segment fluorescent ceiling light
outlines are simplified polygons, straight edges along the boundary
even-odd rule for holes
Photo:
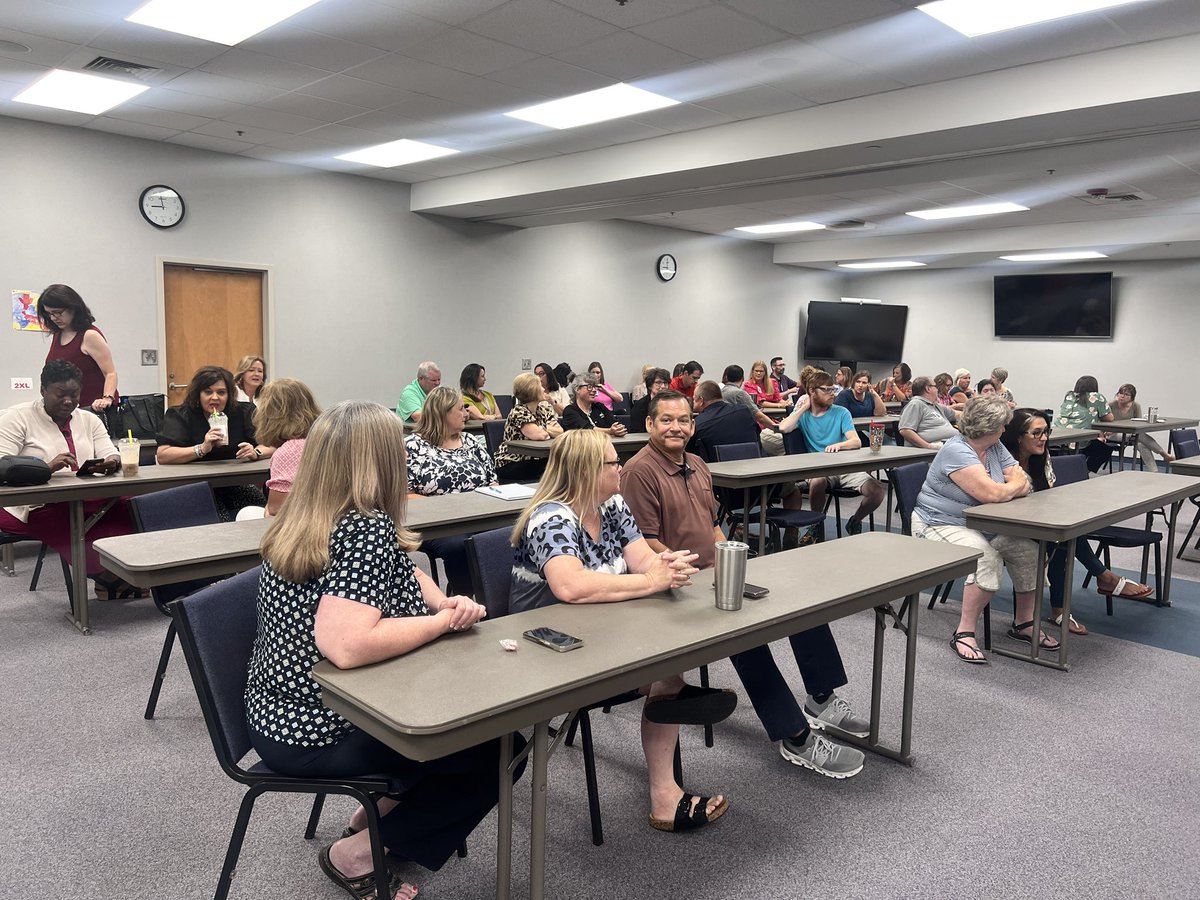
[[[908,260],[900,260],[898,261],[883,261],[852,263],[838,263],[838,267],[850,269],[892,269],[920,267],[924,267],[926,263]]]
[[[753,234],[772,234],[818,230],[823,230],[826,226],[819,223],[808,221],[793,221],[780,223],[737,227],[735,230]]]
[[[1127,4],[1145,0],[935,0],[921,5],[917,9],[935,18],[968,37],[972,37]]]
[[[406,139],[403,139],[366,148],[336,157],[336,159],[380,167],[393,167],[409,163],[413,163],[458,153],[458,150]]]
[[[100,114],[148,90],[150,86],[121,80],[56,69],[50,72],[13,98],[13,101],[95,115]]]
[[[1108,258],[1106,254],[1095,251],[1064,251],[1062,252],[1054,252],[1008,255],[1000,257],[1000,259],[1019,262],[1039,262],[1099,259]]]
[[[130,22],[231,46],[237,44],[315,4],[318,0],[151,0],[126,18]]]
[[[927,220],[932,220],[991,215],[1003,213],[1022,211],[1028,211],[1028,207],[1009,202],[991,202],[913,211],[907,212],[906,215]]]
[[[680,101],[637,88],[624,83],[619,83],[609,87],[591,91],[532,106],[506,113],[507,116],[558,129],[564,129],[613,119],[679,104]]]

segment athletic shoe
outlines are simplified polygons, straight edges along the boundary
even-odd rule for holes
[[[790,738],[782,739],[780,746],[780,751],[783,758],[796,765],[808,768],[828,777],[839,779],[852,777],[862,770],[865,757],[861,751],[851,747],[835,743],[811,730],[807,739],[802,745]]]
[[[851,518],[845,522],[845,530],[847,535],[857,535],[861,533],[863,529],[863,520]]]
[[[861,738],[867,737],[869,732],[869,722],[855,715],[849,704],[833,692],[824,704],[818,704],[811,695],[806,695],[803,712],[811,728],[820,731],[829,731]]]

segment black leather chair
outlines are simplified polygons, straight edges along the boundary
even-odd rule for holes
[[[130,498],[129,504],[135,524],[140,532],[154,532],[199,525],[218,524],[220,520],[210,486],[205,481]],[[158,609],[166,616],[171,616],[168,604],[215,582],[218,578],[207,578],[156,586],[151,589],[152,597]],[[176,629],[172,618],[167,631],[144,715],[145,719],[153,719],[157,702],[175,641]]]

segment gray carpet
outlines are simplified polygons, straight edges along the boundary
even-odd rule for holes
[[[704,749],[698,728],[685,733],[686,786],[727,792],[733,808],[715,827],[690,835],[663,834],[649,829],[635,707],[594,716],[607,843],[591,846],[579,750],[564,748],[552,759],[547,896],[556,898],[811,897],[1194,897],[1200,840],[1196,734],[1200,729],[1200,659],[1096,633],[1077,642],[1069,675],[999,658],[987,667],[971,667],[954,659],[946,643],[959,611],[954,601],[932,612],[921,610],[914,769],[869,755],[864,772],[838,783],[788,765],[767,742],[747,700],[717,731],[716,748]],[[83,638],[66,623],[60,573],[51,570],[40,592],[25,591],[33,557],[19,551],[19,578],[0,578],[0,708],[5,814],[0,820],[0,897],[210,898],[242,791],[218,771],[182,659],[169,670],[156,722],[141,716],[166,622],[148,601],[93,604],[94,636]],[[318,870],[316,844],[301,837],[309,803],[303,798],[265,797],[252,820],[231,897],[344,897]],[[406,871],[427,898],[489,898],[493,892],[494,814],[473,835],[467,860],[452,859],[441,872]],[[865,614],[834,626],[853,682],[843,694],[864,710],[869,688],[871,617]],[[515,896],[527,890],[527,783],[519,790]],[[889,631],[889,727],[895,741],[902,642]],[[351,809],[334,797],[318,833],[321,843],[334,839]],[[729,664],[713,666],[715,683],[737,685]],[[1200,566],[1181,563],[1179,576],[1196,579]],[[781,655],[782,668],[798,686],[794,663]]]

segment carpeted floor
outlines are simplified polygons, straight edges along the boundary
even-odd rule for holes
[[[732,810],[713,828],[685,836],[655,832],[646,825],[645,777],[634,706],[594,717],[607,843],[591,846],[579,750],[564,748],[552,760],[547,893],[550,898],[931,898],[971,896],[1054,898],[1200,898],[1194,874],[1200,861],[1200,778],[1196,773],[1200,704],[1191,687],[1200,682],[1195,621],[1200,564],[1180,563],[1171,610],[1122,602],[1109,620],[1092,591],[1078,612],[1094,633],[1075,642],[1069,674],[998,658],[979,668],[955,660],[946,642],[959,614],[956,601],[920,614],[914,768],[871,756],[859,777],[839,783],[790,766],[767,741],[747,701],[717,731],[716,748],[704,749],[698,728],[685,733],[685,780],[689,788],[727,793]],[[155,722],[141,716],[166,623],[148,601],[94,604],[94,636],[78,636],[65,619],[60,574],[51,570],[38,593],[25,591],[33,556],[22,549],[16,579],[0,578],[0,747],[5,763],[0,779],[0,897],[104,900],[210,897],[242,791],[218,771],[182,659],[169,670]],[[350,809],[331,799],[315,843],[301,837],[308,804],[305,798],[265,797],[253,818],[231,897],[344,897],[317,869],[316,850],[340,832]],[[404,871],[430,900],[488,898],[493,892],[494,814],[473,835],[467,860],[452,859],[440,873]],[[868,700],[872,623],[866,614],[834,625],[852,682],[843,692],[861,711]],[[898,633],[888,632],[887,726],[895,737],[902,649]],[[519,786],[515,896],[527,890],[525,784]],[[713,666],[715,684],[738,686],[729,664]],[[781,668],[799,690],[794,664],[780,654]]]

